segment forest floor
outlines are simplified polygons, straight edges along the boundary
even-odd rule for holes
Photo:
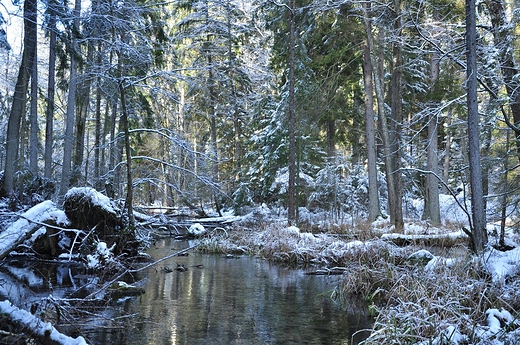
[[[342,283],[334,291],[331,297],[342,303],[354,295],[365,299],[374,315],[375,319],[371,335],[364,344],[518,344],[520,337],[520,278],[520,237],[516,230],[510,229],[506,232],[506,241],[510,250],[501,252],[493,247],[499,240],[494,224],[489,225],[490,240],[489,247],[477,256],[468,249],[469,237],[461,230],[462,224],[454,214],[443,220],[443,226],[433,228],[427,222],[408,220],[405,225],[404,234],[394,234],[387,220],[382,220],[369,224],[362,223],[348,226],[330,222],[305,222],[302,227],[289,226],[285,220],[275,217],[264,207],[253,211],[225,231],[210,232],[203,239],[200,248],[208,252],[225,253],[229,255],[244,254],[257,256],[287,265],[307,267],[309,274],[342,274]]]

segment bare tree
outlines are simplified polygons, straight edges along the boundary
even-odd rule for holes
[[[56,14],[55,1],[49,1],[48,7],[49,17],[48,27],[49,33],[49,48],[48,71],[47,98],[46,117],[45,142],[44,165],[44,177],[48,178],[52,178],[52,166],[53,144],[53,128],[55,101],[54,99],[55,95],[55,72],[56,50]]]
[[[374,107],[373,90],[373,69],[370,46],[367,40],[364,47],[363,64],[364,89],[365,93],[365,120],[367,155],[367,159],[369,186],[369,199],[368,203],[369,207],[368,221],[370,222],[375,220],[380,214],[380,209],[377,176],[377,163],[376,140],[376,131],[373,108]],[[371,34],[370,24],[367,17],[365,17],[365,27],[368,35]]]
[[[37,0],[25,0],[24,5],[24,46],[22,56],[22,61],[19,70],[7,129],[4,180],[2,194],[8,194],[14,192],[14,174],[19,169],[18,162],[19,157],[20,127],[22,118],[25,116],[27,94],[30,77],[30,73],[33,67],[34,55],[36,50],[37,32]]]
[[[295,37],[295,0],[290,0],[288,9],[289,13],[289,94],[288,115],[289,137],[289,152],[288,169],[289,173],[288,184],[288,221],[296,221],[296,194],[295,190],[296,180],[296,154],[295,115],[295,46],[296,42]]]
[[[79,31],[80,23],[81,0],[76,0],[74,10],[73,30],[71,59],[70,66],[70,77],[67,104],[65,128],[65,133],[63,149],[63,162],[59,193],[61,197],[66,193],[69,187],[71,178],[71,168],[73,148],[74,140],[73,133],[75,117],[77,81],[78,72],[77,71],[75,54],[78,49],[77,37],[76,36]]]
[[[31,86],[30,109],[30,118],[29,147],[29,169],[33,176],[37,176],[38,172],[38,133],[39,129],[38,120],[38,72],[37,49],[35,49],[33,60],[33,65],[31,71]],[[37,42],[36,45],[37,48]]]
[[[439,182],[437,177],[438,171],[438,157],[437,153],[438,149],[438,116],[435,108],[438,102],[434,102],[434,106],[432,106],[429,115],[427,130],[428,131],[427,140],[427,171],[429,171],[426,176],[426,189],[424,213],[424,218],[429,220],[434,225],[438,225],[441,223],[440,216],[439,191]],[[438,79],[440,67],[439,65],[440,59],[440,54],[437,52],[433,52],[430,65],[430,74],[432,87]]]
[[[477,62],[476,13],[476,9],[475,0],[466,0],[466,46],[467,68],[467,96],[468,118],[468,151],[470,178],[472,219],[471,229],[471,237],[473,248],[476,252],[481,252],[487,242],[486,221],[482,183],[480,148],[479,136],[480,132],[478,106],[477,83]]]

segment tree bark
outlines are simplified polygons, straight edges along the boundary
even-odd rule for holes
[[[403,232],[404,228],[404,223],[402,203],[403,195],[401,164],[401,142],[402,112],[402,48],[401,44],[398,40],[393,42],[393,55],[391,85],[391,116],[392,120],[389,125],[389,140],[391,159],[390,174],[393,175],[394,183],[394,203],[390,206],[393,210],[394,217],[392,222],[395,227],[395,232]],[[402,24],[401,13],[401,0],[394,0],[394,10],[396,14],[394,25],[394,34],[398,32],[400,37]]]
[[[133,183],[131,162],[132,160],[129,131],[128,120],[128,114],[126,104],[125,92],[125,88],[123,84],[124,80],[122,79],[119,83],[120,96],[121,104],[121,112],[122,110],[121,119],[122,129],[124,136],[124,141],[126,158],[126,162],[127,170],[126,168],[127,178],[127,185],[126,206],[128,215],[129,223],[129,227],[132,231],[135,227],[135,223],[133,211]]]
[[[291,222],[296,221],[296,154],[295,115],[295,44],[295,17],[294,13],[295,9],[295,4],[294,0],[289,1],[290,6],[288,10],[289,14],[289,95],[288,114],[289,146],[288,169],[288,220]]]
[[[364,47],[363,74],[364,80],[365,102],[365,117],[366,139],[367,158],[368,178],[369,182],[368,205],[369,212],[367,221],[371,222],[375,221],[380,214],[380,209],[377,176],[377,166],[376,143],[375,130],[376,132],[373,108],[374,104],[373,93],[373,78],[372,80],[373,68],[371,58],[371,48],[367,42]],[[370,26],[367,19],[365,19],[365,27],[368,33]]]
[[[335,119],[333,113],[331,116],[326,119],[326,139],[327,157],[330,161],[331,160],[335,157],[336,152],[335,151],[335,142],[336,124]]]
[[[443,189],[446,194],[449,194],[448,188],[449,176],[451,153],[451,147],[452,137],[450,128],[452,123],[452,110],[448,108],[448,114],[446,120],[446,136],[445,151],[443,171]]]
[[[101,190],[100,182],[101,170],[101,163],[100,159],[101,155],[101,135],[102,131],[101,116],[101,102],[102,98],[101,81],[101,76],[98,76],[97,79],[96,95],[95,112],[95,127],[94,150],[94,174],[93,178],[96,189]],[[100,56],[102,54],[99,52]]]
[[[38,72],[37,49],[35,49],[33,60],[33,65],[31,71],[31,90],[30,113],[29,156],[29,169],[34,178],[38,173],[38,132],[39,128],[38,123]],[[35,45],[37,46],[37,42]]]
[[[383,44],[384,38],[382,32],[379,32],[379,42],[377,64],[372,63],[372,65],[377,67],[373,68],[374,74],[374,83],[377,102],[379,124],[382,141],[385,166],[385,175],[387,184],[388,196],[388,210],[390,214],[390,220],[394,225],[396,218],[394,205],[397,203],[397,197],[395,193],[395,180],[394,175],[392,172],[392,154],[390,146],[390,136],[387,116],[385,108],[384,93],[384,69]],[[371,31],[367,36],[367,40],[372,48],[374,46]]]
[[[208,77],[207,84],[208,86],[209,110],[211,137],[211,157],[213,160],[212,164],[213,172],[213,183],[218,186],[219,182],[219,161],[218,146],[216,112],[217,95],[216,94],[215,87],[216,81],[214,75],[214,70],[212,52],[208,49],[206,58],[208,65]],[[218,191],[214,190],[213,194],[216,210],[220,216],[221,213],[221,207],[218,194]],[[208,9],[208,3],[205,8],[205,19],[209,26],[210,21]],[[211,36],[209,33],[206,37],[207,44],[211,44]]]
[[[76,33],[79,32],[81,5],[81,0],[76,0],[74,11],[74,29],[72,47],[70,67],[70,76],[69,91],[67,99],[67,105],[64,142],[63,149],[63,162],[59,196],[62,197],[67,191],[69,187],[71,178],[71,168],[73,148],[74,139],[73,134],[75,115],[76,102],[77,78],[78,75],[76,65],[75,53],[78,48]]]
[[[82,77],[82,81],[78,89],[78,105],[75,128],[76,128],[75,135],[75,144],[74,146],[75,150],[73,158],[74,173],[78,174],[83,164],[85,148],[85,128],[90,102],[90,93],[92,81],[92,77],[90,73],[88,64],[84,69]],[[87,64],[91,62],[93,58],[94,51],[93,42],[88,42],[87,60]],[[74,179],[77,180],[80,176],[75,176]]]
[[[427,171],[429,172],[426,176],[426,189],[424,213],[424,218],[429,219],[433,226],[441,224],[440,213],[439,195],[438,166],[438,118],[435,110],[439,102],[435,102],[429,115],[427,131],[428,131],[427,150]],[[438,52],[434,52],[432,55],[431,62],[430,81],[433,88],[438,78],[440,66],[439,65],[440,57]]]
[[[5,156],[3,189],[1,194],[8,194],[14,192],[14,177],[15,173],[19,168],[18,161],[19,155],[20,129],[21,119],[25,116],[28,85],[36,48],[37,34],[37,4],[36,0],[25,0],[24,5],[24,46],[22,55],[22,59],[14,92],[12,105],[7,128],[6,139],[6,156]]]
[[[53,145],[53,126],[55,102],[54,100],[55,92],[55,72],[56,50],[56,18],[55,1],[50,1],[48,9],[49,13],[49,22],[48,26],[50,34],[49,41],[49,59],[47,93],[46,123],[45,136],[44,172],[44,177],[49,179],[52,178],[52,167]]]
[[[468,151],[471,193],[472,224],[471,225],[472,243],[473,249],[477,252],[482,252],[487,242],[486,221],[486,216],[484,206],[479,138],[480,131],[479,124],[477,84],[477,58],[476,49],[477,45],[476,36],[476,9],[475,0],[466,0],[466,46],[467,68],[467,96],[468,118]]]

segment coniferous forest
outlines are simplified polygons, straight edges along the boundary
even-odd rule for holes
[[[345,1],[175,1],[71,2],[31,0],[2,6],[1,58],[3,63],[0,116],[2,120],[0,160],[4,171],[2,195],[21,200],[37,190],[44,198],[63,196],[70,187],[87,185],[130,204],[168,207],[209,205],[218,213],[233,207],[238,214],[249,205],[277,205],[287,210],[287,218],[298,223],[300,208],[329,210],[331,216],[373,220],[380,216],[389,217],[397,232],[402,231],[410,197],[425,201],[421,219],[440,224],[439,193],[452,194],[462,190],[472,197],[470,231],[478,249],[487,239],[481,233],[486,221],[503,218],[501,210],[517,203],[516,171],[520,130],[516,28],[518,17],[514,1],[482,1],[472,10],[462,1],[383,2]]]
[[[505,231],[518,229],[520,192],[520,61],[520,3],[512,0],[425,0],[421,1],[295,0],[119,0],[38,0],[8,1],[0,6],[0,166],[2,173],[0,195],[13,211],[48,200],[63,203],[72,187],[89,187],[118,202],[125,215],[124,227],[135,228],[135,212],[171,212],[188,209],[200,217],[247,214],[257,208],[268,208],[293,225],[311,232],[333,232],[337,229],[367,227],[375,221],[386,221],[388,231],[403,235],[408,221],[424,223],[426,228],[452,227],[463,232],[471,252],[479,254],[488,249],[491,223],[494,227],[497,248],[516,247],[505,240]],[[465,219],[460,223],[445,213],[445,200],[453,200]]]

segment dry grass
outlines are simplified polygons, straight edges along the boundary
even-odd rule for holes
[[[315,234],[288,229],[286,225],[273,223],[266,227],[264,231],[254,231],[237,228],[230,231],[205,238],[199,247],[202,251],[213,253],[245,253],[288,265],[301,265],[314,264],[327,267],[344,266],[354,263],[372,266],[374,262],[381,260],[397,264],[405,260],[411,249],[406,248],[400,248],[391,243],[375,238],[371,241],[361,243],[358,239],[354,240],[343,236],[338,237],[330,234]]]
[[[350,273],[344,280],[340,296],[344,297],[353,294],[364,296],[377,316],[375,322],[373,332],[364,344],[416,344],[422,342],[426,345],[436,338],[438,344],[451,344],[450,334],[445,332],[455,326],[470,344],[475,344],[486,340],[479,339],[475,331],[476,326],[485,324],[486,310],[492,308],[514,310],[502,297],[503,292],[501,288],[490,284],[486,273],[482,271],[476,261],[467,258],[450,268],[442,267],[433,271],[424,271],[423,267],[400,266],[382,261],[371,267],[360,265],[351,267]]]

